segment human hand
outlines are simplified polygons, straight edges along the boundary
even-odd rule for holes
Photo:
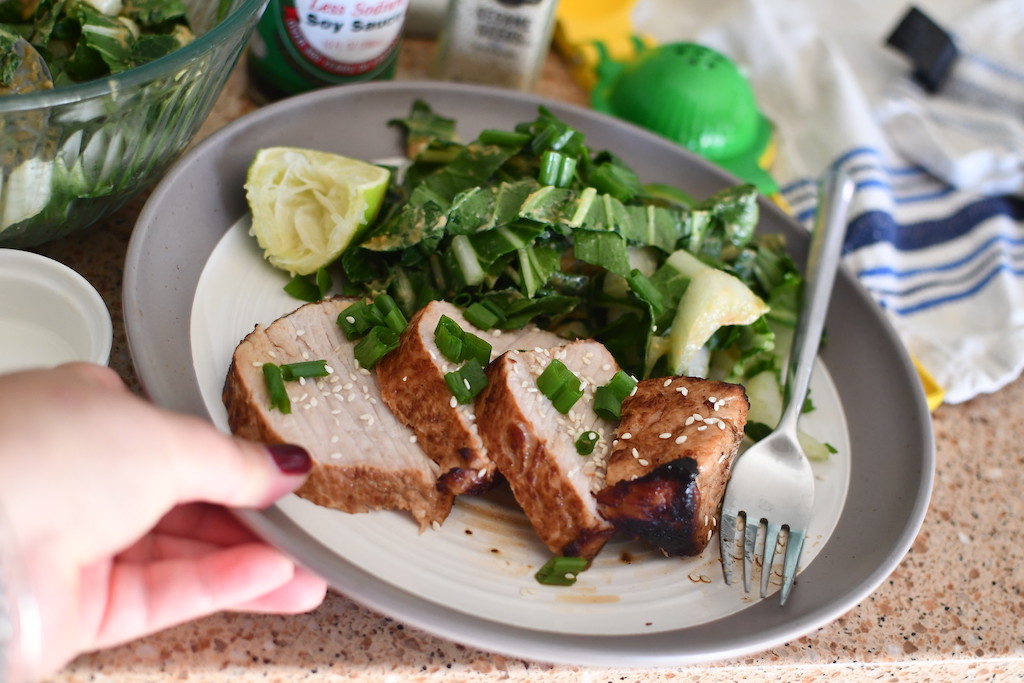
[[[304,450],[289,446],[268,447],[227,436],[202,419],[163,411],[131,393],[113,371],[101,366],[78,363],[57,368],[0,376],[0,507],[5,508],[41,615],[39,668],[35,676],[54,671],[79,653],[124,642],[194,618],[224,610],[294,613],[314,609],[324,598],[325,583],[253,535],[224,507],[261,508],[301,485],[312,464]]]

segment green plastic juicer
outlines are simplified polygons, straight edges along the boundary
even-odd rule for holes
[[[640,43],[637,58],[625,63],[603,58],[597,67],[598,82],[591,94],[592,106],[598,110],[639,125],[676,142],[755,186],[765,195],[776,194],[778,186],[765,169],[770,163],[774,153],[773,128],[769,120],[760,113],[749,83],[732,61],[714,50],[695,43],[677,42],[646,49]]]

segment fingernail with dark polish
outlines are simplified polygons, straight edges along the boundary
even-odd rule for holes
[[[307,451],[300,446],[282,443],[280,444],[272,444],[267,447],[279,469],[285,474],[294,475],[308,474],[312,467],[312,461]]]

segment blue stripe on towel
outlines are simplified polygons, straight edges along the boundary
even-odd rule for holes
[[[1024,268],[1015,268],[1006,263],[1000,263],[993,268],[980,280],[968,289],[943,296],[918,302],[905,306],[894,306],[888,302],[882,301],[881,303],[884,307],[901,315],[908,315],[971,297],[986,286],[1001,273],[1007,272],[1017,277],[1024,276]]]
[[[949,217],[904,225],[899,225],[890,214],[880,211],[869,211],[858,216],[849,226],[844,246],[848,252],[881,242],[888,242],[898,249],[907,251],[931,247],[967,234],[979,224],[994,217],[1004,216],[1015,221],[1024,221],[1024,198],[1006,195],[997,197],[987,197],[966,205]]]

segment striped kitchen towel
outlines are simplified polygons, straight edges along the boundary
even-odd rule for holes
[[[873,2],[820,3],[813,0],[778,0],[769,4],[752,0],[642,0],[637,19],[654,14],[658,19],[638,26],[660,42],[691,39],[723,52],[745,69],[763,111],[776,125],[779,150],[772,172],[797,219],[810,226],[816,207],[816,180],[830,164],[846,164],[855,179],[856,191],[845,246],[845,263],[888,315],[910,352],[939,383],[948,402],[956,403],[996,390],[1018,377],[1024,369],[1024,4],[1018,0],[925,0],[916,4],[951,34],[960,53],[940,91],[931,94],[912,80],[908,61],[884,43],[909,7]]]

